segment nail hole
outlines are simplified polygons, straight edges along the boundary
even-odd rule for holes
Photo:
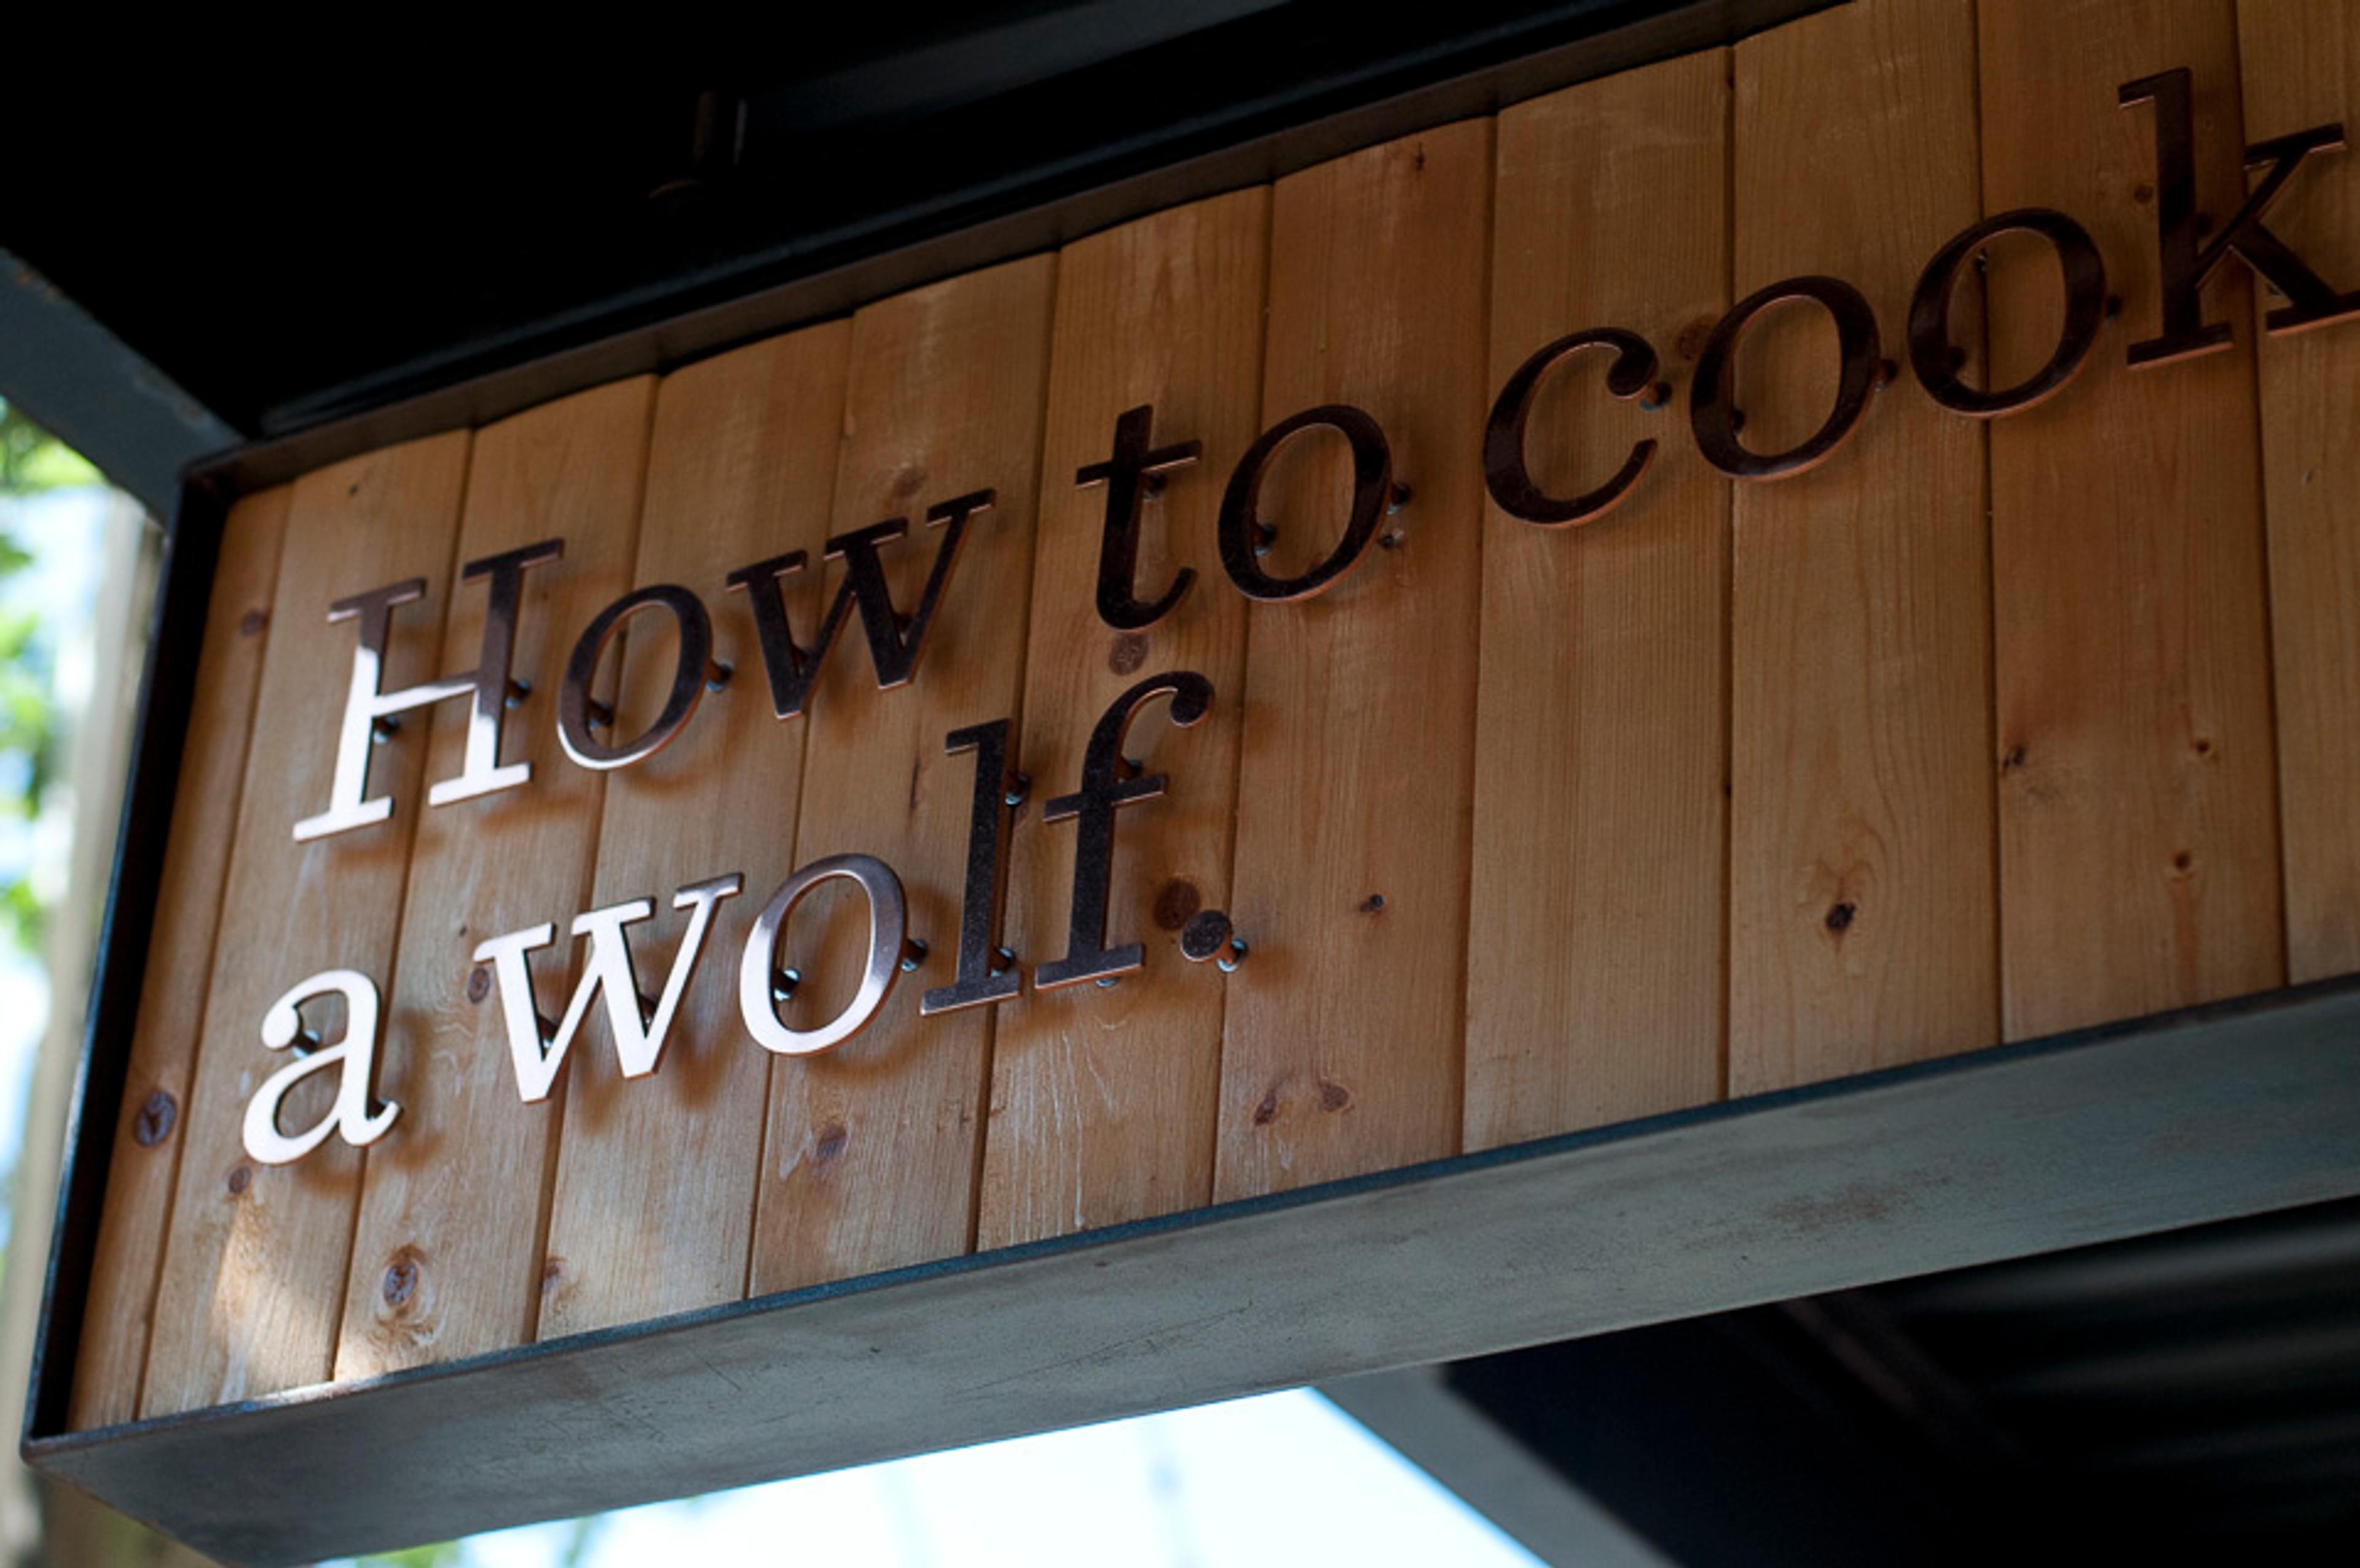
[[[151,1093],[142,1104],[134,1124],[134,1137],[138,1146],[151,1148],[169,1138],[177,1119],[177,1103],[169,1093],[160,1089]]]
[[[1159,928],[1167,931],[1180,931],[1202,907],[1202,897],[1199,889],[1189,880],[1175,877],[1165,882],[1158,891],[1153,906],[1153,918]]]
[[[839,1123],[831,1123],[819,1130],[814,1141],[814,1159],[815,1163],[824,1166],[834,1162],[843,1155],[848,1146],[849,1137],[847,1128]]]

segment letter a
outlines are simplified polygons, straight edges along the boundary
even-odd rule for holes
[[[282,1067],[262,1084],[249,1103],[241,1131],[246,1154],[259,1164],[282,1165],[301,1159],[335,1132],[357,1148],[380,1138],[399,1114],[399,1105],[375,1103],[372,1091],[380,1009],[378,995],[371,979],[356,971],[340,969],[311,975],[285,993],[267,1011],[261,1026],[262,1044],[276,1051],[306,1040],[296,1060]],[[281,1132],[277,1120],[285,1096],[302,1080],[331,1068],[341,1070],[334,1106],[311,1127],[292,1137]],[[320,1047],[317,1036],[303,1031],[298,1008],[304,1000],[341,994],[345,1003],[345,1031],[335,1042]]]

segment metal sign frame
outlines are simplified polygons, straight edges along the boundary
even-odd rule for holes
[[[2360,1193],[2360,975],[2197,1009],[706,1310],[390,1375],[78,1433],[66,1431],[68,1403],[213,571],[228,507],[238,496],[340,458],[432,430],[482,423],[592,384],[685,363],[881,295],[1552,88],[1718,43],[1819,7],[1826,0],[1705,0],[1561,49],[760,294],[203,463],[188,471],[169,534],[52,1241],[21,1450],[27,1462],[230,1561],[300,1562],[1405,1365],[1452,1358]]]
[[[2360,1193],[2360,976],[2181,1012],[746,1301],[406,1371],[82,1433],[28,1437],[27,1460],[228,1562],[290,1563],[843,1466],[1438,1359],[1472,1356]]]

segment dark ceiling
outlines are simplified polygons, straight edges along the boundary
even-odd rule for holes
[[[279,434],[925,238],[1666,13],[1742,15],[1760,0],[1459,0],[1448,6],[1386,6],[1332,0],[1032,0],[1028,3],[799,8],[788,28],[731,33],[688,59],[673,45],[590,59],[475,53],[422,27],[407,38],[266,50],[55,74],[13,70],[0,106],[15,156],[0,215],[1,244],[243,435]]]
[[[2351,1563],[2360,1533],[2360,1201],[2344,1201],[1459,1363],[1448,1373],[1458,1392],[1681,1568],[1909,1564]]]

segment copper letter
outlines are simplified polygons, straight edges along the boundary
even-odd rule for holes
[[[1075,481],[1081,489],[1104,484],[1108,493],[1097,589],[1097,611],[1103,623],[1119,631],[1144,630],[1171,613],[1188,593],[1196,576],[1192,568],[1180,567],[1168,589],[1153,604],[1139,601],[1134,593],[1140,526],[1140,502],[1149,476],[1197,462],[1202,445],[1194,441],[1159,448],[1150,447],[1153,405],[1145,405],[1124,411],[1117,419],[1113,452],[1109,460],[1077,469]]]
[[[1569,500],[1547,496],[1534,482],[1525,462],[1525,426],[1534,397],[1547,373],[1561,361],[1588,347],[1612,348],[1616,356],[1608,372],[1608,391],[1618,399],[1638,398],[1654,385],[1658,357],[1644,337],[1621,329],[1604,328],[1573,333],[1545,345],[1522,364],[1502,387],[1487,422],[1483,447],[1486,484],[1494,501],[1512,517],[1546,527],[1574,526],[1602,516],[1626,495],[1648,466],[1657,444],[1652,438],[1636,443],[1618,473],[1603,485]]]
[[[849,612],[857,605],[881,691],[899,687],[912,679],[929,626],[945,591],[971,517],[992,506],[995,493],[988,488],[936,505],[926,513],[926,525],[946,528],[915,611],[905,626],[891,602],[877,546],[906,535],[906,518],[890,518],[827,540],[826,559],[845,558],[847,572],[813,646],[807,650],[794,644],[778,583],[806,566],[805,553],[796,551],[733,571],[726,578],[729,589],[748,593],[777,716],[783,720],[804,713],[821,668]]]
[[[701,600],[687,588],[664,583],[639,588],[606,607],[581,634],[569,657],[559,695],[558,718],[561,741],[568,756],[582,767],[602,770],[616,769],[642,760],[673,740],[693,715],[705,692],[712,669],[710,620]],[[661,713],[636,739],[614,745],[593,738],[591,685],[609,640],[624,622],[640,611],[660,607],[672,613],[680,635],[673,678]]]
[[[1393,499],[1391,452],[1384,433],[1375,419],[1358,408],[1331,404],[1295,414],[1262,433],[1240,458],[1225,489],[1218,522],[1218,547],[1226,572],[1249,598],[1268,602],[1300,600],[1317,594],[1344,576],[1364,557]],[[1351,514],[1342,539],[1330,555],[1298,578],[1276,580],[1263,572],[1258,558],[1259,494],[1266,468],[1280,446],[1298,434],[1319,426],[1339,430],[1351,444],[1354,464],[1354,491]]]
[[[901,882],[890,865],[867,855],[847,854],[822,858],[794,872],[773,894],[758,919],[743,950],[739,980],[740,1016],[749,1032],[766,1051],[786,1055],[812,1055],[832,1050],[863,1028],[883,1005],[901,970],[907,939],[905,901]],[[860,985],[851,1002],[834,1018],[813,1031],[791,1029],[778,1018],[773,975],[777,973],[777,945],[794,904],[811,888],[830,878],[845,878],[859,885],[869,900],[869,942]]]
[[[372,1093],[380,1011],[377,989],[367,976],[353,970],[333,970],[312,975],[287,991],[268,1008],[261,1028],[261,1041],[268,1050],[284,1050],[295,1042],[302,1028],[298,1009],[302,1002],[322,996],[341,996],[345,1005],[344,1033],[335,1042],[301,1053],[263,1083],[248,1104],[242,1126],[242,1141],[248,1156],[260,1164],[290,1164],[317,1148],[333,1131],[357,1148],[380,1138],[399,1114],[399,1105],[375,1102]],[[333,1107],[309,1129],[291,1137],[280,1131],[277,1119],[285,1096],[301,1080],[332,1068],[338,1071],[338,1088]]]
[[[2153,103],[2157,171],[2157,215],[2162,293],[2160,336],[2130,345],[2127,362],[2136,368],[2214,352],[2232,341],[2227,322],[2203,322],[2201,296],[2202,285],[2232,252],[2271,283],[2290,301],[2266,316],[2267,329],[2277,335],[2360,316],[2360,292],[2338,294],[2260,221],[2310,154],[2344,147],[2343,126],[2333,123],[2248,146],[2244,168],[2266,171],[2229,223],[2200,248],[2200,220],[2195,209],[2191,75],[2184,66],[2131,82],[2118,90],[2123,107]]]
[[[2103,261],[2089,234],[2070,217],[2051,210],[2027,208],[2003,212],[1968,228],[1944,245],[1927,265],[1913,293],[1907,325],[1907,344],[1913,370],[1928,395],[1939,407],[1974,418],[1995,418],[2038,404],[2062,388],[2081,367],[2103,323],[2106,299]],[[2002,234],[2014,232],[2032,233],[2047,240],[2057,252],[2064,280],[2065,313],[2059,342],[2048,363],[2018,385],[2000,391],[1978,391],[1964,385],[1953,367],[1949,318],[1955,276],[1969,256]]]
[[[390,797],[365,798],[371,745],[401,713],[470,693],[475,697],[461,774],[430,787],[429,803],[441,805],[523,785],[530,777],[530,763],[498,764],[502,720],[511,692],[510,673],[524,570],[561,557],[562,540],[551,539],[469,563],[463,569],[463,581],[489,578],[486,624],[479,663],[474,670],[387,694],[380,690],[392,609],[424,596],[424,579],[414,579],[336,601],[329,607],[328,621],[357,620],[358,642],[338,745],[329,810],[296,822],[292,835],[300,843],[388,820],[393,810]]]
[[[529,1105],[547,1098],[595,995],[602,994],[621,1074],[626,1080],[651,1074],[658,1067],[663,1044],[705,940],[716,903],[740,893],[743,877],[734,873],[680,888],[672,907],[689,911],[688,927],[676,949],[662,993],[649,1009],[639,988],[624,927],[652,918],[653,900],[639,898],[585,912],[573,920],[572,932],[590,943],[574,995],[552,1039],[544,1039],[528,961],[530,953],[554,942],[555,927],[547,923],[485,940],[474,952],[474,962],[494,964],[519,1095]]]
[[[1067,949],[1060,959],[1036,968],[1035,986],[1047,989],[1115,975],[1142,967],[1143,948],[1136,942],[1109,950],[1106,943],[1112,866],[1115,812],[1120,807],[1162,795],[1168,785],[1166,776],[1131,777],[1123,757],[1123,741],[1136,711],[1154,697],[1169,693],[1171,723],[1185,728],[1201,721],[1209,710],[1213,690],[1204,676],[1191,671],[1171,671],[1147,678],[1118,697],[1098,720],[1087,745],[1080,791],[1048,801],[1042,815],[1044,822],[1079,818]]]
[[[1857,428],[1877,383],[1881,364],[1878,332],[1873,310],[1857,289],[1839,278],[1807,275],[1766,286],[1739,303],[1718,322],[1699,360],[1690,401],[1691,430],[1700,452],[1716,468],[1736,479],[1770,480],[1802,473],[1828,459]],[[1829,311],[1837,325],[1841,360],[1840,380],[1834,405],[1823,425],[1806,441],[1785,452],[1757,456],[1738,442],[1731,379],[1737,343],[1754,318],[1771,306],[1790,299],[1814,299]]]
[[[949,756],[974,749],[976,757],[956,969],[952,985],[925,991],[919,1009],[923,1017],[1010,999],[1021,994],[1021,977],[1011,961],[998,957],[997,934],[1004,860],[1009,721],[1004,719],[950,732],[945,742]]]

